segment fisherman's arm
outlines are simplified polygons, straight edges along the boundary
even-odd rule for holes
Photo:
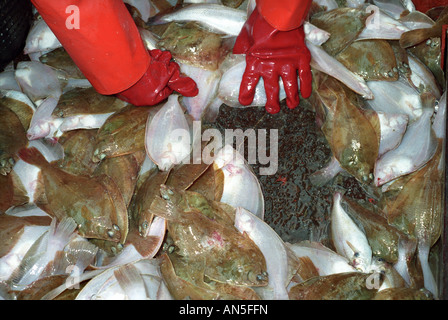
[[[53,32],[85,76],[99,93],[107,95],[116,94],[121,98],[136,105],[153,105],[164,99],[174,90],[189,97],[197,94],[197,87],[193,80],[180,76],[179,67],[171,59],[171,53],[158,50],[148,52],[141,38],[137,27],[122,0],[57,0],[31,0],[34,5]]]

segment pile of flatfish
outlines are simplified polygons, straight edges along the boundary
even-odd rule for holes
[[[254,1],[207,1],[179,4],[155,1],[125,1],[148,48],[170,50],[183,72],[198,82],[199,96],[188,98],[174,94],[155,107],[136,107],[111,96],[97,94],[37,13],[24,48],[26,58],[9,65],[0,75],[0,239],[0,299],[145,299],[158,300],[181,299],[307,300],[328,299],[440,299],[440,278],[429,258],[443,231],[445,172],[446,89],[444,72],[441,68],[441,29],[448,19],[448,9],[426,14],[416,11],[411,1],[314,1],[305,25],[307,45],[312,55],[313,93],[306,103],[316,115],[316,123],[331,148],[332,160],[310,177],[316,186],[329,185],[338,174],[356,178],[371,202],[362,203],[345,195],[341,188],[334,193],[330,219],[332,246],[315,241],[285,242],[265,220],[265,205],[262,187],[248,162],[234,146],[204,139],[205,129],[209,133],[222,105],[244,109],[238,102],[239,87],[245,66],[244,55],[231,54],[234,39],[254,7]],[[251,107],[263,109],[266,99],[261,78]],[[286,97],[280,80],[280,100]]]

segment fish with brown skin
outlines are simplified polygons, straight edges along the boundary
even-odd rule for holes
[[[205,259],[200,259],[197,261],[191,261],[174,253],[168,254],[164,253],[161,258],[161,271],[168,288],[173,297],[179,300],[187,298],[206,300],[259,300],[259,297],[252,288],[245,286],[239,286],[226,283],[212,281],[206,278],[204,274],[205,270]]]
[[[329,11],[325,11],[317,13],[311,17],[310,22],[313,25],[330,33],[330,37],[326,42],[322,44],[322,48],[328,53],[333,56],[336,55],[355,40],[365,27],[365,24],[367,17],[372,14],[363,9],[343,7],[344,8],[339,8]]]
[[[103,95],[99,94],[94,88],[76,88],[62,94],[57,105],[53,111],[52,115],[61,118],[66,118],[81,114],[102,114],[118,112],[128,105],[127,103],[113,96]]]
[[[394,51],[390,45],[386,40],[378,39],[372,40],[363,40],[353,42],[334,57],[351,71],[360,76],[367,81],[381,80],[388,81],[394,81],[398,80],[398,72],[396,60],[390,58],[394,56]]]
[[[438,298],[438,293],[437,284],[432,273],[428,260],[430,248],[434,245],[441,235],[443,226],[443,199],[445,198],[444,191],[444,180],[440,177],[444,176],[444,139],[439,139],[438,150],[432,159],[423,167],[417,171],[396,181],[392,184],[391,188],[399,191],[398,195],[388,198],[385,194],[386,212],[389,223],[418,240],[418,257],[423,273],[425,288],[432,292],[435,298]]]
[[[148,118],[154,116],[159,109],[161,105],[152,107],[137,107],[129,105],[120,111],[115,113],[109,117],[98,131],[95,143],[95,147],[92,159],[95,162],[99,162],[107,157],[114,157],[131,153],[138,151],[145,150],[145,131]]]
[[[6,175],[0,175],[0,214],[6,212],[10,208],[14,206],[18,206],[23,205],[29,202],[29,198],[26,191],[21,183],[20,179],[14,171],[12,171]]]
[[[419,290],[410,288],[400,287],[402,288],[389,288],[379,291],[372,300],[433,300],[432,294],[428,291],[424,289]]]
[[[128,219],[126,207],[123,198],[114,181],[107,176],[103,175],[98,177],[79,176],[68,173],[51,165],[35,147],[29,149],[24,148],[19,151],[20,158],[26,162],[36,166],[40,168],[45,189],[45,196],[52,214],[60,221],[65,217],[69,216],[75,220],[79,234],[86,238],[95,238],[124,243],[128,230]]]
[[[43,63],[56,69],[61,70],[65,72],[69,78],[78,79],[85,79],[84,75],[76,65],[64,48],[61,47],[44,54],[38,58]]]
[[[381,258],[390,263],[396,263],[398,260],[398,255],[399,241],[409,242],[410,241],[416,241],[411,239],[404,233],[393,226],[389,225],[386,218],[362,206],[353,200],[347,197],[343,197],[343,203],[347,203],[347,209],[346,211],[355,222],[356,223],[362,226],[362,229],[365,233],[370,246],[372,249],[372,254],[377,257]],[[407,252],[409,260],[414,253],[414,251],[410,252]]]
[[[93,173],[93,176],[97,176],[106,175],[113,179],[123,196],[126,207],[129,206],[136,184],[141,164],[146,154],[142,151],[138,151],[138,152],[121,156],[111,158],[107,158],[100,162]]]
[[[369,289],[367,285],[372,274],[369,274],[357,272],[349,272],[345,273],[340,273],[324,276],[315,277],[294,286],[290,289],[289,294],[290,299],[297,300],[370,300],[377,294],[378,289],[373,288]]]
[[[227,54],[231,51],[231,46],[229,46],[222,35],[208,31],[195,22],[179,23],[175,22],[171,22],[160,37],[160,41],[156,45],[163,50],[169,50],[179,63],[185,63],[213,71],[218,69],[219,65],[224,59]],[[152,26],[148,29],[154,29]]]
[[[22,148],[27,146],[28,142],[25,130],[18,116],[10,109],[0,103],[0,174],[6,175],[11,172],[16,160],[18,159],[17,152]]]
[[[143,182],[136,189],[132,200],[129,209],[130,216],[140,235],[146,237],[150,226],[154,216],[150,209],[151,203],[160,193],[160,185],[165,183],[169,175],[169,171],[159,171],[156,167],[150,171],[148,176],[144,178]]]
[[[316,83],[316,93],[318,97],[323,103],[327,110],[324,123],[321,128],[329,144],[334,157],[338,160],[340,166],[362,183],[367,185],[373,178],[373,171],[376,160],[378,156],[380,138],[378,130],[372,126],[372,120],[369,115],[359,107],[360,101],[358,96],[339,81],[331,77],[319,73],[313,79]]]
[[[64,157],[56,161],[56,165],[63,170],[70,173],[80,175],[91,175],[94,171],[98,164],[92,161],[92,158],[94,150],[94,145],[97,129],[92,129],[88,130],[84,129],[78,129],[80,130],[67,131],[59,138],[58,143],[64,148]]]
[[[212,280],[236,285],[265,286],[268,282],[268,276],[266,272],[266,261],[261,251],[247,235],[239,233],[237,229],[219,219],[212,206],[207,206],[206,199],[199,194],[187,191],[177,191],[162,185],[160,189],[161,197],[157,197],[152,204],[150,209],[154,214],[166,219],[168,232],[171,236],[177,249],[176,252],[180,255],[191,260],[205,259],[205,275]],[[194,197],[200,201],[193,201]]]
[[[412,47],[421,43],[431,38],[445,36],[442,33],[442,26],[448,23],[448,6],[446,6],[440,14],[434,26],[430,28],[424,28],[411,30],[403,33],[400,38],[399,42],[400,42],[401,47],[406,48]]]

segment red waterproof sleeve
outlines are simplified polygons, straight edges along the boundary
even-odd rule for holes
[[[269,24],[278,30],[283,31],[288,31],[297,28],[302,25],[309,11],[312,1],[313,0],[256,0],[257,7],[260,13]]]
[[[108,95],[117,93],[127,89],[136,83],[149,68],[149,55],[142,41],[137,27],[122,0],[32,0],[33,4],[85,76],[99,93]]]

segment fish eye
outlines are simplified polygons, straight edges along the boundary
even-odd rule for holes
[[[267,280],[268,276],[267,272],[265,271],[261,272],[263,273],[257,275],[256,277],[257,281],[262,282]]]
[[[360,254],[359,252],[355,252],[354,255],[355,258],[357,258],[361,255]]]

